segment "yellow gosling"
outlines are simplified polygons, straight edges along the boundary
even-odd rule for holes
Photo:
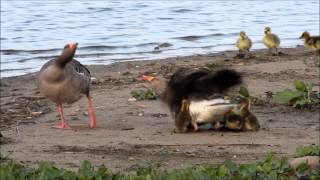
[[[311,35],[307,32],[303,32],[301,36],[300,35],[300,39],[304,39],[304,47],[307,49],[312,51],[316,53],[320,53],[320,36],[309,36]]]
[[[263,39],[263,41],[264,45],[268,48],[270,53],[273,51],[271,50],[275,50],[275,53],[272,54],[274,55],[278,54],[278,49],[280,45],[280,41],[279,37],[275,34],[271,33],[271,28],[269,27],[265,27],[264,34],[265,32],[265,35]]]
[[[244,53],[249,52],[250,49],[252,45],[252,41],[251,40],[246,34],[244,31],[241,31],[240,34],[240,36],[236,43],[236,47],[237,46],[239,50],[239,54],[242,54],[244,51]]]

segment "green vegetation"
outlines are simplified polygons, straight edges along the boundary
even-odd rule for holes
[[[303,147],[298,147],[296,150],[296,155],[297,157],[310,156],[320,156],[320,146],[307,146]]]
[[[241,102],[244,99],[249,99],[253,104],[257,105],[266,104],[266,101],[261,98],[250,95],[249,91],[246,87],[242,86],[241,86],[239,91],[239,95],[232,97],[232,101],[233,100],[237,102]]]
[[[159,180],[164,179],[174,180],[179,179],[197,180],[206,179],[229,179],[233,180],[244,179],[244,180],[251,179],[278,179],[283,180],[296,178],[301,179],[311,179],[315,180],[320,178],[320,170],[311,170],[307,164],[305,163],[300,164],[296,169],[291,168],[286,158],[277,158],[270,153],[263,161],[250,164],[244,164],[238,165],[233,162],[228,160],[220,165],[203,165],[177,170],[162,170],[162,171],[149,168],[140,169],[132,173],[127,173],[119,172],[115,173],[104,167],[94,168],[89,161],[84,161],[77,172],[57,168],[51,163],[46,162],[40,163],[37,168],[29,168],[19,165],[13,161],[6,162],[0,165],[0,179],[12,180],[19,179],[55,179],[86,180],[93,179],[100,180],[98,179],[133,180],[150,180],[155,179]]]
[[[223,65],[218,63],[212,62],[205,64],[206,67],[212,69],[220,67],[224,66]]]
[[[157,98],[157,94],[153,91],[149,89],[145,90],[135,90],[131,91],[131,95],[138,100],[155,100]]]
[[[286,89],[277,93],[275,97],[278,102],[287,104],[292,105],[295,107],[303,107],[308,105],[319,104],[320,100],[319,99],[319,92],[316,92],[312,91],[313,85],[311,84],[306,84],[302,81],[296,80],[294,83],[294,89]]]

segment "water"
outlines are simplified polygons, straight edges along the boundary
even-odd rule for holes
[[[298,38],[305,29],[313,34],[319,34],[319,0],[305,1],[197,1],[183,1],[179,0],[173,1],[118,1],[114,0],[104,1],[72,1],[66,0],[50,1],[25,1],[1,0],[1,77],[18,75],[37,71],[48,60],[60,54],[62,48],[69,42],[79,42],[76,58],[84,64],[108,64],[119,61],[145,60],[205,53],[236,49],[234,44],[240,30],[245,30],[253,41],[253,49],[264,48],[261,40],[263,36],[263,30],[265,26],[270,26],[274,32],[281,37],[281,47],[294,47],[299,44],[304,44]],[[160,48],[160,52],[153,49],[161,43],[169,43],[173,46]]]

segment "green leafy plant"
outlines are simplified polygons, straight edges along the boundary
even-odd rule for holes
[[[253,96],[250,96],[250,94],[247,88],[243,86],[241,86],[239,92],[240,96],[241,96],[245,98],[250,98]]]
[[[215,62],[212,62],[205,64],[206,67],[212,69],[217,68],[223,66],[223,65]]]
[[[157,98],[157,94],[153,91],[149,89],[145,90],[135,90],[131,91],[131,93],[132,97],[136,98],[138,100],[155,100]]]
[[[206,164],[189,167],[183,169],[163,170],[155,169],[148,167],[130,173],[120,172],[113,172],[103,166],[96,168],[88,161],[83,161],[78,171],[72,171],[64,169],[60,169],[54,166],[53,163],[45,162],[40,163],[37,168],[30,168],[20,165],[13,161],[1,164],[0,165],[0,179],[12,180],[19,179],[33,180],[34,179],[53,179],[88,180],[94,179],[99,180],[105,179],[124,180],[131,180],[135,179],[144,180],[186,179],[190,180],[205,179],[223,179],[227,180],[248,179],[279,179],[283,180],[298,179],[320,179],[320,170],[311,170],[307,163],[302,163],[296,168],[291,168],[287,158],[278,158],[271,154],[267,154],[264,160],[249,164],[241,164],[239,165],[229,160],[219,165],[210,165]]]
[[[260,105],[262,104],[266,104],[266,101],[261,98],[250,95],[249,91],[246,87],[242,86],[240,86],[239,93],[239,95],[232,97],[232,99],[238,102],[239,102],[244,99],[249,99],[252,103],[257,105],[260,104]]]
[[[319,95],[319,91],[318,93],[316,93],[312,91],[313,85],[311,84],[306,84],[302,81],[296,80],[294,83],[294,89],[286,89],[282,91],[276,93],[275,97],[278,102],[287,104],[292,105],[295,107],[299,106],[299,107],[312,104],[317,104],[320,102],[318,96],[317,98],[317,94]]]
[[[298,157],[309,156],[320,156],[320,146],[316,146],[314,145],[312,146],[298,147],[295,152],[296,156]]]

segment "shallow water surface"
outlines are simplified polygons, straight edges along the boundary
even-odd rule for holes
[[[298,38],[302,32],[307,30],[313,34],[319,34],[319,1],[315,0],[305,1],[198,1],[118,1],[114,0],[106,1],[69,1],[65,0],[53,1],[17,1],[1,0],[1,77],[18,75],[37,71],[48,60],[60,54],[62,47],[69,42],[79,42],[76,58],[84,64],[108,64],[119,61],[145,60],[222,51],[223,50],[235,50],[235,43],[239,32],[244,29],[253,41],[253,49],[264,48],[261,40],[263,36],[263,30],[265,26],[270,26],[274,32],[281,37],[281,47],[293,47],[299,44],[304,44]],[[154,50],[156,46],[161,46],[159,50]]]

